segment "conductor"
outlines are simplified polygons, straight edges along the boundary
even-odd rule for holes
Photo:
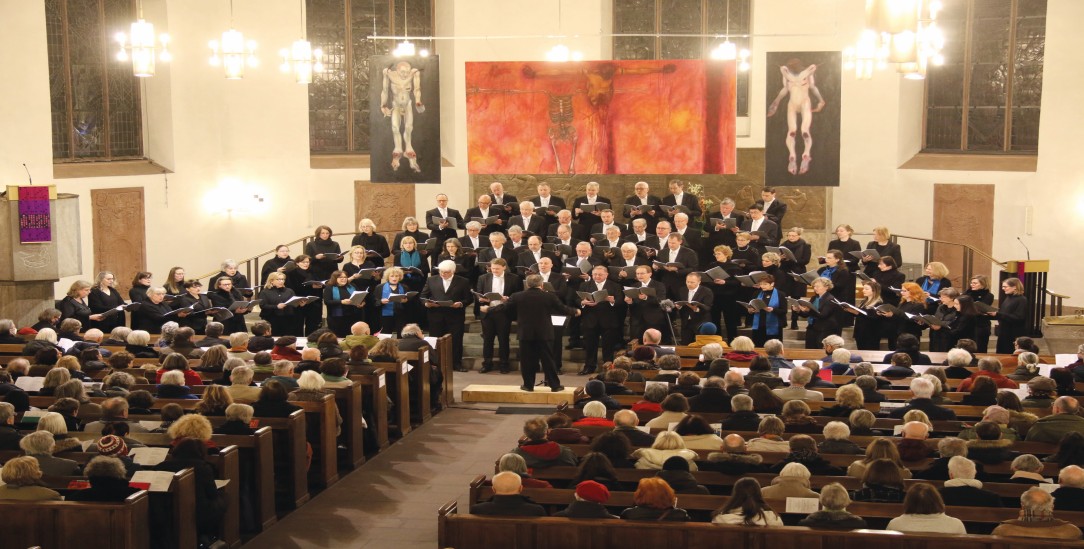
[[[542,276],[533,273],[526,278],[526,290],[512,295],[507,302],[511,311],[521,311],[525,314],[517,315],[520,369],[523,381],[522,390],[533,391],[540,362],[546,384],[554,393],[564,390],[556,370],[552,344],[554,337],[554,330],[551,315],[579,315],[580,311],[563,304],[556,294],[544,291]]]

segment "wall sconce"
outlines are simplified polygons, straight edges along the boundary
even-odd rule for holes
[[[222,181],[217,188],[207,192],[204,198],[204,207],[205,211],[216,214],[223,214],[227,216],[240,215],[258,215],[266,213],[269,208],[269,201],[252,185],[230,178]]]

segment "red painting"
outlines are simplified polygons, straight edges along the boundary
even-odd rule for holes
[[[527,62],[466,62],[468,154],[470,174],[733,174],[736,170],[736,71],[734,62],[690,60],[657,61],[602,61],[567,63]]]

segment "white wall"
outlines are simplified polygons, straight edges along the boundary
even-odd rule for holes
[[[148,176],[52,180],[44,10],[40,2],[0,0],[0,68],[18,76],[18,84],[0,87],[0,179],[5,185],[24,182],[23,161],[29,165],[37,183],[54,182],[60,191],[81,194],[84,279],[93,275],[90,189],[143,186],[147,202],[148,267],[161,278],[174,263],[194,274],[211,270],[217,258],[249,256],[310,232],[313,224],[326,223],[344,232],[353,225],[353,181],[368,179],[367,169],[315,170],[309,168],[307,90],[278,72],[277,51],[297,38],[299,24],[296,0],[241,0],[235,3],[235,25],[260,44],[261,69],[250,70],[243,81],[227,81],[207,63],[207,41],[228,27],[228,4],[211,0],[147,0],[147,16],[173,36],[175,61],[146,82],[148,154],[175,172],[168,176],[168,196],[163,176]],[[1034,256],[1054,259],[1050,288],[1072,296],[1071,304],[1084,306],[1084,279],[1074,275],[1077,250],[1084,247],[1084,169],[1075,154],[1084,107],[1075,97],[1084,86],[1084,75],[1070,58],[1083,44],[1073,23],[1084,20],[1084,1],[1050,0],[1038,172],[1030,173],[915,171],[896,168],[916,152],[921,141],[922,85],[885,72],[866,82],[843,77],[842,185],[832,193],[833,223],[849,222],[861,232],[881,223],[904,235],[931,236],[933,183],[991,183],[996,185],[994,256],[1006,260],[1024,254],[1015,236],[1023,233],[1024,206],[1036,208],[1033,234],[1024,236]],[[562,22],[557,21],[558,0],[437,0],[437,34],[490,39],[438,40],[435,50],[441,57],[441,83],[443,156],[455,166],[444,168],[442,190],[460,210],[473,205],[467,186],[464,62],[474,61],[541,60],[555,40],[542,38],[499,39],[503,36],[571,35],[565,43],[594,60],[609,55],[608,39],[598,36],[609,29],[609,0],[562,0]],[[861,24],[862,0],[774,0],[755,2],[754,19],[752,113],[764,112],[765,51],[840,50],[856,38]],[[205,196],[230,177],[242,179],[268,200],[265,214],[230,217],[204,209]],[[738,139],[740,147],[763,147],[764,119],[753,115],[750,137]],[[437,186],[418,186],[417,208],[430,208]]]

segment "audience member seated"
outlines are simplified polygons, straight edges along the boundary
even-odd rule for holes
[[[670,355],[664,355],[659,357],[656,362],[659,368],[659,373],[655,376],[654,381],[663,382],[672,384],[676,383],[682,370],[680,357],[672,354]]]
[[[878,382],[876,377],[869,375],[863,375],[856,378],[854,384],[862,391],[864,403],[879,403],[888,400],[884,395],[878,392]]]
[[[698,395],[692,397],[688,399],[690,408],[690,412],[709,413],[727,413],[731,411],[731,396],[725,390],[723,378],[717,377],[709,377],[705,382]]]
[[[557,443],[547,440],[548,425],[545,418],[539,417],[526,420],[523,430],[525,437],[512,452],[523,456],[529,468],[545,467],[560,465],[575,466],[578,460],[572,450]]]
[[[826,368],[832,371],[832,375],[847,375],[849,371],[851,371],[850,357],[852,356],[850,351],[842,347],[832,350],[831,357],[831,362]]]
[[[951,458],[959,456],[966,457],[968,452],[966,441],[955,437],[946,437],[941,439],[938,443],[937,449],[939,457],[932,462],[927,468],[915,472],[913,478],[927,480],[938,480],[945,481],[950,479],[948,465]],[[981,472],[981,464],[976,466]]]
[[[196,485],[196,519],[198,539],[201,545],[210,546],[220,528],[222,519],[225,514],[227,503],[224,496],[220,493],[215,484],[215,469],[207,460],[208,450],[205,441],[189,438],[176,439],[173,448],[166,460],[154,467],[154,470],[176,472],[189,468],[194,469]],[[200,416],[188,416],[174,424],[174,428],[179,427],[186,418]],[[210,428],[207,424],[207,436],[210,437]]]
[[[318,372],[310,370],[302,373],[298,383],[298,388],[288,393],[287,401],[301,401],[318,402],[323,400],[323,396],[329,394],[333,394],[333,391],[324,388],[327,384]],[[343,421],[338,406],[333,407],[336,417],[337,434],[340,432]]]
[[[709,343],[701,347],[700,355],[696,364],[694,365],[693,370],[700,372],[701,371],[707,371],[712,363],[717,359],[722,358],[723,354],[723,348],[721,344],[715,343]]]
[[[348,351],[352,348],[360,345],[370,349],[378,342],[378,338],[371,335],[370,326],[365,322],[355,322],[350,329],[350,334],[341,341],[340,345],[344,350]]]
[[[346,377],[347,371],[346,360],[339,358],[332,358],[324,361],[320,366],[320,371],[325,382],[325,388],[328,389],[342,388],[351,386],[353,383],[350,379]]]
[[[812,372],[807,368],[799,366],[791,370],[789,386],[772,390],[783,401],[799,400],[820,401],[824,401],[824,396],[821,392],[806,389],[805,387],[811,380],[812,376]]]
[[[529,470],[523,457],[514,453],[507,453],[502,456],[498,462],[498,472],[511,472],[520,476],[523,488],[541,488],[545,489],[552,488],[552,485],[546,481],[532,478],[529,473]]]
[[[1084,466],[1084,435],[1076,432],[1070,432],[1065,435],[1058,444],[1057,449],[1055,453],[1045,458],[1044,461],[1055,463],[1060,467],[1065,467],[1069,465],[1073,465]]]
[[[770,339],[764,343],[764,349],[771,366],[772,372],[777,373],[781,368],[794,369],[795,365],[790,361],[783,357],[784,351],[784,346],[783,342],[777,339]]]
[[[554,514],[558,517],[592,519],[618,519],[619,517],[609,513],[604,505],[609,501],[610,493],[609,489],[601,483],[589,480],[585,480],[576,484],[574,498],[567,508]]]
[[[760,422],[757,428],[758,437],[751,439],[748,443],[748,449],[752,452],[777,452],[786,453],[790,451],[790,446],[788,442],[782,438],[785,428],[783,421],[779,418],[775,416],[765,416]]]
[[[945,515],[945,506],[941,496],[933,485],[924,483],[917,483],[910,487],[903,501],[904,513],[889,522],[887,529],[907,533],[929,533],[966,534],[966,530],[961,520]]]
[[[851,434],[854,436],[876,436],[880,434],[880,431],[874,430],[873,427],[876,421],[876,417],[871,411],[864,409],[860,409],[852,411],[847,420],[851,427]]]
[[[1037,457],[1031,454],[1021,454],[1012,461],[1010,468],[1013,473],[1011,477],[1005,482],[1029,484],[1048,484],[1052,481],[1043,476],[1044,465]]]
[[[688,401],[684,395],[678,394],[670,394],[662,400],[660,406],[661,412],[658,416],[647,422],[646,426],[652,429],[656,428],[663,429],[667,429],[671,423],[677,423],[686,417],[686,413],[689,409]]]
[[[677,456],[685,459],[690,462],[690,470],[697,471],[696,461],[697,453],[686,448],[680,435],[672,431],[662,431],[656,436],[656,440],[651,448],[640,448],[634,451],[631,457],[636,459],[635,468],[640,469],[646,469],[661,470],[664,463],[671,457]]]
[[[590,442],[590,438],[584,435],[581,430],[573,426],[573,422],[571,418],[565,414],[557,411],[546,418],[548,428],[547,439],[560,444],[586,444]]]
[[[44,349],[60,351],[57,346],[58,336],[56,331],[51,328],[44,328],[38,332],[33,340],[26,342],[20,354],[23,356],[37,356],[38,352]]]
[[[60,454],[72,451],[81,451],[81,444],[79,440],[69,435],[69,430],[64,417],[59,413],[50,411],[44,414],[39,418],[36,431],[47,431],[53,435],[54,445],[53,454]]]
[[[846,473],[843,469],[832,465],[818,453],[816,441],[808,435],[794,435],[787,441],[789,445],[789,451],[786,457],[771,468],[771,472],[778,472],[789,463],[801,463],[813,474],[824,476],[840,476]]]
[[[1001,522],[991,533],[996,536],[1050,539],[1078,540],[1082,538],[1082,533],[1079,527],[1071,523],[1054,517],[1055,504],[1056,498],[1049,493],[1039,488],[1030,488],[1020,496],[1021,510],[1019,518]]]
[[[736,433],[732,433],[723,438],[723,443],[719,452],[713,452],[707,455],[707,461],[700,464],[702,469],[720,472],[725,474],[742,475],[753,472],[759,472],[763,470],[762,463],[763,459],[760,454],[749,453],[744,439]]]
[[[802,363],[802,366],[810,369],[812,376],[811,381],[806,386],[807,389],[827,388],[837,388],[835,384],[828,380],[820,377],[821,363],[811,360],[807,360]]]
[[[125,468],[125,474],[129,478],[142,468],[140,465],[135,463],[133,459],[129,454],[129,447],[121,436],[109,434],[101,437],[91,446],[96,448],[97,453],[101,456],[113,458],[120,460]]]
[[[1035,376],[1027,382],[1028,396],[1020,402],[1024,408],[1047,408],[1052,405],[1058,393],[1058,385],[1053,379],[1041,376]]]
[[[637,428],[639,421],[638,415],[630,410],[620,410],[614,414],[613,420],[615,427],[613,431],[626,437],[632,446],[637,447],[650,447],[654,442],[654,437],[649,434]]]
[[[229,348],[227,352],[228,357],[233,358],[238,358],[249,362],[254,357],[255,353],[248,351],[248,345],[251,335],[247,332],[239,332],[229,334]]]
[[[852,502],[847,491],[840,483],[830,483],[822,488],[819,497],[821,509],[808,515],[800,521],[798,525],[816,529],[847,530],[864,529],[867,525],[863,518],[846,511],[846,507]]]
[[[820,433],[823,429],[811,416],[811,411],[808,404],[804,401],[800,400],[792,400],[785,403],[780,414],[785,424],[785,431],[791,433]]]
[[[1009,426],[1010,416],[1009,411],[1002,407],[997,405],[993,405],[986,408],[983,415],[982,422],[997,424],[1001,432],[1001,438],[1005,440],[1014,441],[1018,439],[1018,435],[1015,429]],[[962,439],[966,440],[970,440],[978,438],[974,426],[962,429],[957,436]]]
[[[848,384],[837,389],[835,397],[835,405],[821,408],[817,415],[825,416],[847,418],[853,411],[864,408],[865,402],[863,391],[859,386],[852,384]]]
[[[268,380],[258,389],[258,398],[252,405],[255,417],[282,418],[288,417],[293,412],[302,408],[288,402],[289,391],[280,381]]]
[[[650,385],[645,387],[644,395],[643,399],[633,404],[631,408],[632,412],[661,412],[661,402],[668,396],[669,392],[667,387],[662,385]]]
[[[614,427],[614,422],[607,418],[607,410],[605,405],[600,401],[590,401],[583,408],[583,417],[573,423],[573,427],[591,426],[610,427]]]
[[[889,389],[893,383],[886,378],[877,375],[872,363],[864,361],[853,365],[846,375],[852,375],[856,377],[867,376],[873,377],[876,382],[875,389]],[[849,384],[856,382],[856,380],[852,380]]]
[[[65,499],[69,501],[98,502],[122,502],[130,496],[140,490],[129,486],[128,475],[124,462],[114,457],[98,456],[90,460],[85,467],[84,475],[88,477],[90,488],[74,491]]]
[[[621,518],[627,520],[666,521],[684,522],[690,520],[686,511],[677,507],[678,499],[673,489],[663,480],[659,478],[642,478],[639,483],[633,497],[635,506],[627,509],[621,513]]]
[[[54,456],[55,445],[52,433],[40,430],[24,436],[19,444],[25,455],[36,459],[43,475],[50,476],[73,476],[78,474],[79,466],[77,462],[69,459],[59,458]]]
[[[1084,417],[1078,416],[1079,404],[1076,398],[1063,396],[1056,399],[1051,408],[1052,414],[1038,419],[1027,432],[1026,440],[1039,442],[1058,443],[1067,433],[1076,432],[1084,434]]]
[[[849,439],[851,432],[850,427],[845,423],[841,421],[831,421],[824,426],[823,431],[824,440],[818,444],[818,449],[821,454],[849,454],[860,455],[864,454],[864,450]]]
[[[607,410],[618,410],[623,407],[607,394],[604,382],[593,379],[586,382],[584,389],[587,398],[576,403],[577,408],[583,408],[588,402],[599,402],[603,404]]]
[[[199,400],[198,396],[191,394],[191,388],[185,385],[184,375],[181,371],[171,370],[160,376],[160,380],[156,390],[158,399],[184,399]]]
[[[274,341],[274,345],[270,350],[273,360],[285,360],[295,362],[301,360],[301,353],[296,349],[297,337],[291,335],[279,337]]]
[[[584,455],[570,484],[577,484],[582,481],[589,480],[602,484],[611,490],[623,490],[627,488],[618,480],[616,469],[607,456],[599,452],[590,452]]]
[[[678,393],[683,395],[687,398],[692,398],[698,395],[701,391],[700,382],[700,378],[696,373],[690,372],[682,372],[679,376],[677,382],[670,391],[673,393]]]
[[[103,401],[101,408],[101,414],[100,419],[86,424],[83,430],[88,433],[101,433],[103,428],[106,424],[118,422],[128,422],[129,407],[127,401],[123,398],[115,397]],[[130,432],[137,433],[143,433],[147,430],[137,423],[130,424]]]
[[[881,438],[873,439],[866,448],[864,457],[852,463],[847,470],[847,475],[854,478],[863,479],[870,464],[879,460],[886,459],[894,463],[899,470],[900,476],[904,479],[909,479],[912,475],[911,471],[906,468],[903,463],[896,445],[889,438]]]
[[[698,483],[696,479],[690,471],[689,461],[682,457],[678,456],[674,456],[667,459],[663,464],[662,469],[655,475],[659,478],[663,479],[677,494],[694,494],[709,495],[708,489],[704,486]]]
[[[230,373],[230,379],[231,383],[227,390],[234,402],[254,403],[259,397],[260,393],[260,388],[252,385],[252,381],[254,373],[251,367],[247,366],[240,366],[233,369]]]
[[[781,413],[784,402],[779,397],[774,394],[766,384],[758,382],[752,384],[749,390],[749,396],[753,399],[754,405],[754,411],[761,414],[777,414]]]
[[[995,405],[998,389],[994,381],[986,376],[981,376],[976,378],[971,388],[971,392],[964,395],[960,402],[961,405],[974,406],[988,406]]]
[[[971,376],[973,372],[968,368],[972,366],[973,358],[972,354],[966,350],[961,348],[953,348],[948,351],[945,363],[948,366],[943,370],[948,379],[965,379]]]
[[[925,442],[929,437],[930,425],[921,421],[908,421],[904,424],[900,434],[901,437],[896,444],[901,459],[906,462],[912,462],[921,461],[929,457],[932,452]]]
[[[675,426],[674,431],[682,437],[686,447],[692,450],[714,450],[719,448],[723,441],[716,433],[709,422],[701,416],[695,414],[686,416]]]
[[[1018,383],[1002,375],[1002,364],[997,358],[991,357],[986,357],[979,360],[978,366],[978,370],[962,381],[956,389],[961,392],[970,392],[972,385],[977,377],[984,376],[988,377],[995,383],[998,388],[1002,388],[1015,389],[1019,387]]]
[[[976,463],[961,456],[955,456],[949,460],[948,468],[950,479],[944,482],[944,486],[941,490],[941,495],[945,504],[951,506],[998,507],[1002,507],[1000,496],[996,493],[982,489],[983,483],[976,479]]]
[[[854,492],[852,496],[855,501],[859,501],[879,503],[897,503],[904,500],[903,478],[899,467],[889,459],[875,459],[866,466],[865,474],[862,479],[862,488]]]
[[[136,358],[159,358],[159,353],[157,349],[150,344],[150,335],[147,331],[141,330],[134,330],[127,336],[127,343],[124,350]]]
[[[266,381],[276,381],[284,385],[289,392],[298,388],[298,381],[293,375],[294,363],[287,360],[275,360],[272,365],[272,376],[268,377]]]
[[[891,379],[896,379],[912,377],[916,376],[916,372],[911,367],[913,364],[912,359],[907,353],[896,353],[891,356],[889,367],[881,371],[881,376]]]
[[[722,356],[732,362],[749,362],[760,356],[756,353],[754,343],[751,338],[744,336],[738,336],[731,341],[730,346],[731,350]]]
[[[762,489],[763,497],[767,499],[784,500],[789,497],[804,498],[814,498],[818,497],[817,493],[811,490],[809,479],[811,475],[810,470],[800,462],[791,462],[782,467],[778,476],[771,481],[771,485]]]
[[[247,351],[254,353],[258,353],[264,351],[269,351],[275,346],[275,338],[272,337],[272,328],[269,322],[262,320],[254,323],[250,329],[252,335],[247,345]]]
[[[42,386],[37,393],[40,396],[54,396],[58,387],[71,380],[71,376],[69,371],[63,368],[52,368],[45,374]]]
[[[751,388],[757,383],[761,383],[765,385],[767,389],[773,389],[783,386],[783,380],[776,374],[771,371],[771,364],[766,358],[758,356],[751,361],[749,367],[749,372],[745,377],[745,384]]]
[[[922,378],[915,378],[910,383],[910,390],[913,397],[906,406],[895,409],[888,415],[893,418],[901,418],[909,411],[915,409],[921,410],[926,413],[929,418],[936,421],[956,419],[956,414],[952,410],[935,405],[931,400],[934,390],[934,386],[930,381]],[[1083,423],[1084,418],[1080,418]]]
[[[749,395],[739,394],[731,397],[731,404],[732,412],[723,419],[721,428],[726,431],[757,431],[761,422],[760,416],[753,409],[753,400]]]
[[[206,416],[221,416],[225,415],[226,410],[234,401],[232,394],[226,386],[220,385],[213,385],[206,387],[201,400],[196,409],[197,413]]]
[[[919,351],[919,339],[912,334],[904,333],[898,336],[896,342],[896,349],[889,353],[882,359],[881,363],[892,363],[893,356],[900,353],[908,355],[910,359],[908,367],[913,364],[927,365],[932,363],[931,359],[926,355]],[[897,376],[891,376],[881,372],[886,377],[910,377],[909,375]]]
[[[219,322],[208,322],[204,332],[205,337],[196,342],[197,346],[201,348],[209,348],[218,345],[226,347],[229,343],[228,339],[221,338],[224,332],[224,325]]]
[[[745,378],[740,372],[728,370],[721,373],[724,381],[724,386],[726,390],[732,397],[740,394],[747,395],[748,391],[745,386]],[[709,377],[718,375],[709,371]]]
[[[983,421],[975,425],[974,429],[977,439],[968,441],[968,458],[989,465],[994,465],[1013,459],[1016,453],[1011,450],[1014,441],[1003,439],[1001,429],[997,423]]]
[[[125,372],[114,372],[104,377],[102,385],[102,393],[107,397],[126,397],[135,383],[135,378],[131,375]]]
[[[251,423],[254,416],[254,412],[253,407],[246,404],[239,403],[229,404],[225,411],[226,421],[214,429],[213,433],[223,435],[251,435],[255,433],[255,429],[252,428]]]
[[[1051,493],[1054,498],[1056,510],[1073,511],[1084,511],[1084,469],[1075,465],[1061,468],[1058,477],[1060,487]]]
[[[635,393],[630,389],[623,384],[627,381],[629,375],[628,371],[618,368],[613,368],[603,373],[604,379],[605,391],[607,395],[630,395]]]
[[[780,518],[764,500],[759,483],[753,478],[742,478],[735,483],[730,497],[725,505],[714,513],[712,523],[719,524],[769,527],[767,526],[784,526]]]
[[[7,461],[0,470],[0,479],[3,483],[0,487],[0,500],[43,501],[63,499],[59,493],[41,485],[42,472],[36,459],[32,457],[16,457]]]

